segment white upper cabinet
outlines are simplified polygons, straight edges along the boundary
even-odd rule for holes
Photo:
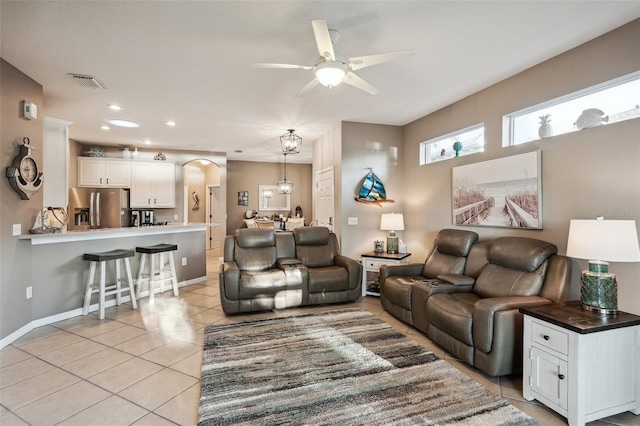
[[[163,162],[132,162],[131,195],[131,208],[175,208],[175,164]]]
[[[78,187],[115,187],[119,188],[131,186],[131,162],[124,160],[87,157],[78,157]]]

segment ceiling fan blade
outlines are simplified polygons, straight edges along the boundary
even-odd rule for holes
[[[319,81],[315,78],[312,80],[306,85],[301,90],[296,96],[297,97],[302,97],[307,93],[316,87],[319,83]]]
[[[348,72],[342,82],[346,84],[351,85],[368,93],[374,95],[379,92],[377,89],[358,76],[352,72]]]
[[[329,60],[335,61],[335,55],[329,31],[326,22],[323,20],[312,20],[312,26],[320,56]]]
[[[349,59],[349,65],[352,70],[356,70],[375,65],[393,60],[401,57],[410,56],[415,54],[415,49],[409,49],[407,50],[399,51],[380,54],[363,56],[357,57],[353,57]]]
[[[286,69],[302,69],[309,70],[313,68],[314,67],[301,65],[291,64],[268,63],[254,63],[250,66],[257,68],[263,68]]]

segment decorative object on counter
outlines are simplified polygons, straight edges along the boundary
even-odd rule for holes
[[[12,189],[19,195],[22,200],[29,200],[33,194],[42,187],[43,179],[43,173],[39,172],[37,163],[30,153],[33,148],[30,144],[30,139],[24,136],[23,143],[20,147],[20,152],[13,160],[11,166],[7,167],[6,172],[6,176]]]
[[[90,157],[103,158],[107,157],[107,156],[104,150],[100,147],[97,146],[92,148],[87,151],[88,156]]]
[[[33,227],[29,231],[30,234],[47,234],[53,232],[50,227],[49,217],[47,208],[43,208],[42,210],[39,210],[37,215]]]
[[[460,166],[454,167],[452,173],[452,209],[453,225],[459,225],[501,227],[530,229],[542,229],[542,211],[541,156],[540,149],[531,152]]]
[[[395,231],[404,230],[403,214],[397,214],[391,213],[389,214],[381,214],[381,220],[380,229],[390,231],[387,240],[387,252],[393,254],[398,252],[399,245],[397,236]]]
[[[550,114],[546,114],[539,117],[540,121],[540,125],[538,130],[538,134],[540,139],[551,137],[553,134],[553,129],[551,125],[550,124],[551,119],[550,118]]]
[[[125,147],[122,151],[122,158],[125,159],[131,159],[131,152],[128,147]]]
[[[586,128],[590,128],[599,126],[608,121],[609,117],[604,117],[604,112],[599,109],[591,108],[583,111],[574,124],[579,130]]]
[[[258,212],[254,210],[247,210],[249,211],[245,212],[245,215],[244,215],[246,219],[251,219],[255,218],[258,214]]]
[[[292,190],[293,184],[291,181],[287,180],[286,173],[286,162],[287,152],[283,153],[284,159],[284,179],[281,181],[277,183],[277,189],[280,194],[291,194]]]
[[[373,172],[371,167],[367,167],[368,173],[364,178],[361,185],[357,197],[354,199],[359,202],[373,204],[377,205],[379,207],[383,206],[380,204],[387,202],[392,203],[395,201],[386,199],[386,191],[382,182]]]
[[[248,191],[239,191],[238,194],[238,205],[247,206],[248,206]]]
[[[588,262],[588,270],[583,270],[581,276],[581,300],[583,309],[606,315],[617,315],[617,276],[608,271],[609,261],[620,262],[640,262],[640,249],[637,236],[635,220],[604,220],[601,216],[594,220],[571,220],[568,239],[567,256],[585,259],[595,259]]]
[[[304,218],[302,209],[300,205],[297,205],[295,209],[295,212],[296,218]]]
[[[384,241],[380,240],[376,240],[375,242],[374,240],[374,252],[379,253],[385,252],[384,251]]]
[[[192,197],[194,201],[194,205],[191,209],[195,211],[199,210],[199,197],[196,191],[193,191],[192,193]]]
[[[154,156],[154,160],[160,161],[164,161],[166,160],[166,156],[161,152],[159,152]]]
[[[299,153],[301,149],[302,139],[300,136],[296,135],[294,129],[288,129],[288,132],[280,137],[281,144],[283,153],[288,154],[294,154]]]
[[[53,207],[49,206],[46,210],[52,214],[48,215],[49,221],[51,229],[53,233],[61,233],[67,231],[67,227],[69,220],[67,212],[65,207]]]
[[[455,157],[459,157],[459,154],[463,147],[463,144],[458,140],[456,141],[455,141],[452,147],[455,152]]]
[[[131,155],[131,159],[135,160],[139,159],[139,155],[140,155],[137,147],[134,147],[134,150],[132,154]]]

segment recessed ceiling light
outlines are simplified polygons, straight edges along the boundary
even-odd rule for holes
[[[103,130],[110,130],[110,127],[106,125],[102,125],[100,128]]]
[[[122,109],[119,105],[115,104],[109,104],[108,106],[111,110],[118,111],[122,110]]]
[[[110,124],[121,127],[132,128],[136,128],[140,127],[140,124],[136,122],[130,120],[122,119],[109,119],[106,121]]]
[[[143,143],[147,145],[151,145],[153,143],[149,140],[144,140],[144,141]]]
[[[167,121],[165,124],[168,126],[172,127],[176,126],[176,123],[173,121]]]

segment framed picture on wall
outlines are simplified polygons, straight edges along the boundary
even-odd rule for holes
[[[239,191],[238,194],[238,205],[247,206],[248,206],[248,191]]]
[[[454,225],[461,225],[531,229],[542,229],[541,150],[452,168],[452,216]]]

